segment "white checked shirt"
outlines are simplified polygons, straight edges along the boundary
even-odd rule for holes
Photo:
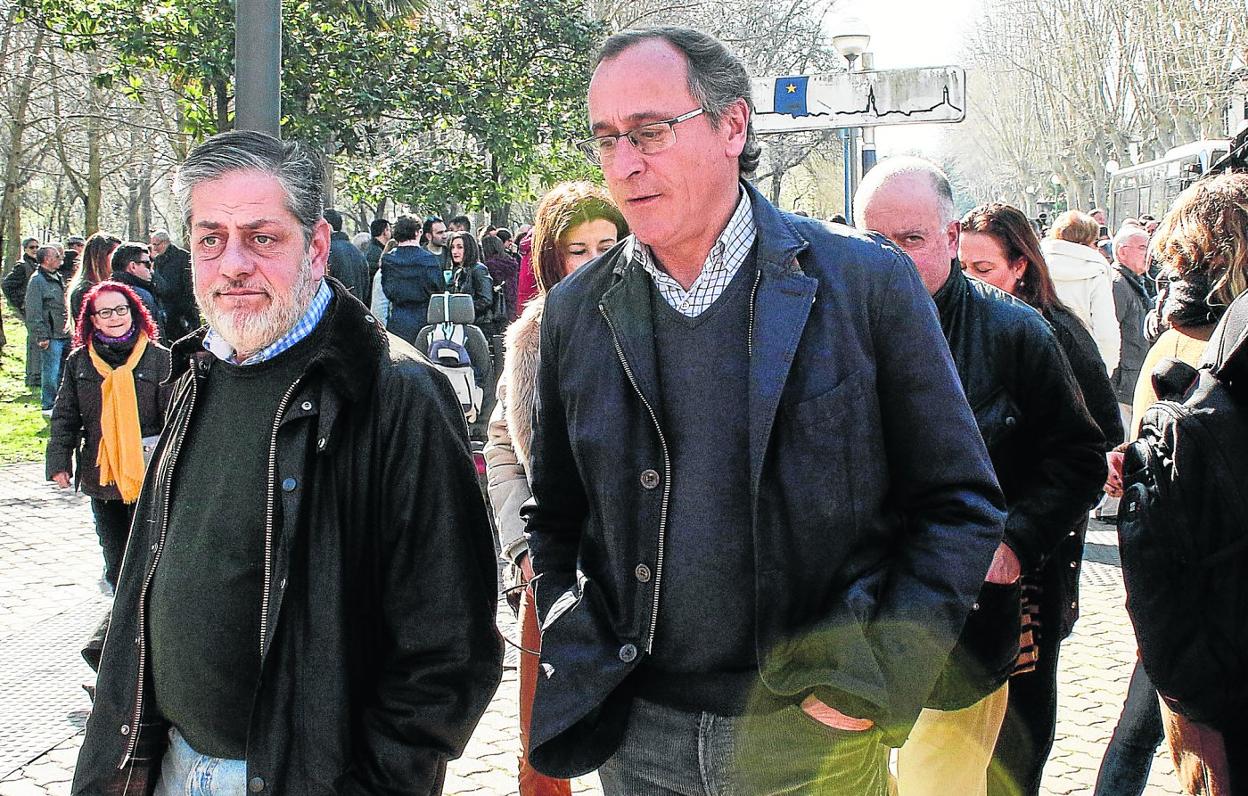
[[[673,278],[658,267],[648,246],[634,240],[634,258],[650,274],[664,300],[681,314],[691,318],[696,317],[712,305],[724,291],[747,258],[757,236],[757,230],[752,214],[752,204],[746,191],[741,190],[740,198],[732,216],[710,251],[699,275],[687,291]]]
[[[232,346],[214,330],[209,329],[202,345],[219,359],[243,366],[251,365],[266,361],[289,349],[309,335],[320,322],[333,298],[333,291],[325,280],[321,279],[318,289],[305,313],[288,332],[270,345],[241,362],[235,362],[235,352]]]

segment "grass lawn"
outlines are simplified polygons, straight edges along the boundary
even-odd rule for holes
[[[0,363],[0,464],[43,459],[48,434],[48,422],[41,416],[39,388],[28,388],[25,384],[26,329],[10,306],[4,307],[4,332],[7,340]]]

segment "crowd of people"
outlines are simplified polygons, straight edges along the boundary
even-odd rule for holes
[[[496,556],[510,565],[504,589],[520,622],[519,794],[570,794],[569,778],[596,771],[608,796],[675,794],[1037,795],[1055,736],[1060,648],[1079,618],[1079,570],[1090,516],[1138,527],[1141,476],[1130,448],[1156,421],[1146,410],[1170,392],[1152,374],[1169,357],[1214,370],[1244,405],[1232,369],[1248,283],[1248,174],[1210,176],[1185,191],[1162,220],[1130,219],[1108,240],[1102,217],[1070,210],[1041,230],[1020,209],[994,201],[957,215],[948,177],[922,158],[887,157],[863,177],[850,226],[779,211],[748,182],[759,160],[746,70],[722,43],[695,30],[667,28],[614,34],[597,57],[587,99],[592,136],[578,144],[606,184],[563,183],[542,198],[531,228],[472,231],[468,219],[404,215],[349,238],[340,213],[323,207],[320,157],[303,145],[242,131],[219,134],[192,150],[176,178],[191,230],[187,254],[160,231],[145,245],[96,234],[60,247],[33,242],[4,291],[25,312],[51,426],[47,478],[90,495],[114,601],[74,794],[437,793],[500,682],[503,644],[495,628]],[[1235,682],[1210,683],[1233,709],[1213,715],[1149,679],[1161,633],[1134,613],[1143,654],[1099,775],[1097,794],[1142,794],[1154,751],[1167,738],[1186,793],[1228,795],[1248,788],[1240,692]],[[416,345],[448,293],[464,298],[471,320],[507,352],[485,435],[486,514],[463,405]]]

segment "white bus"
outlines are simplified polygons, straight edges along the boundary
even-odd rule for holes
[[[1109,226],[1111,234],[1119,228],[1124,220],[1146,214],[1161,218],[1181,192],[1209,169],[1211,165],[1228,152],[1230,144],[1225,140],[1205,140],[1173,148],[1161,158],[1118,170],[1110,176],[1109,191]]]

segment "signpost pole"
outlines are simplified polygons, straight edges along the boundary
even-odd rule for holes
[[[264,132],[280,138],[281,94],[281,0],[237,0],[236,8],[235,59],[235,129]]]
[[[876,164],[875,127],[862,127],[861,171],[859,177],[866,174]],[[864,52],[860,58],[860,66],[863,71],[873,71],[875,67],[874,62],[874,54],[870,52]]]

